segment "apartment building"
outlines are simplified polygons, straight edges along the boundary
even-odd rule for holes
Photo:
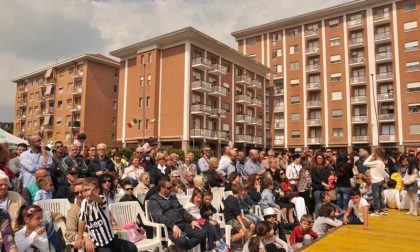
[[[218,150],[231,141],[237,146],[244,149],[252,147],[263,148],[265,144],[265,93],[266,81],[265,76],[270,71],[267,67],[252,60],[226,45],[191,27],[183,29],[131,45],[114,51],[109,54],[121,59],[118,104],[117,140],[124,145],[133,147],[145,141],[162,147],[187,149],[207,144]]]
[[[311,148],[328,147],[350,149],[367,145],[401,149],[420,146],[420,52],[419,48],[420,32],[418,25],[420,21],[420,0],[397,1],[369,0],[358,0],[329,8],[233,32],[238,44],[238,50],[250,58],[265,65],[271,69],[269,91],[271,101],[267,118],[267,135],[273,148]]]
[[[61,140],[67,145],[71,143],[77,134],[82,132],[87,135],[87,145],[103,142],[110,146],[116,146],[116,132],[118,77],[119,63],[109,58],[99,54],[84,54],[31,73],[26,74],[12,81],[17,84],[14,129],[14,135],[25,138],[33,134],[40,134],[45,143]]]

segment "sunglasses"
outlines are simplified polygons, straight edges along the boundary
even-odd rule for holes
[[[113,181],[111,180],[106,180],[102,181],[102,183],[111,183]]]
[[[270,215],[268,216],[266,217],[268,218],[277,218],[277,215]]]
[[[63,146],[56,146],[56,148],[63,148]]]
[[[167,187],[164,187],[168,190],[172,190],[174,188],[171,186]]]
[[[283,171],[282,173],[279,173],[279,175],[284,175]]]
[[[123,190],[128,191],[133,191],[133,188],[126,188]]]
[[[75,191],[74,193],[75,195],[79,195],[83,193],[83,191]]]

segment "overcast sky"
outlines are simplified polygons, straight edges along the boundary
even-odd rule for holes
[[[12,122],[16,87],[10,80],[19,76],[39,69],[63,60],[85,53],[102,53],[106,55],[110,51],[159,35],[188,26],[193,27],[235,48],[235,42],[230,33],[237,30],[297,15],[349,1],[349,0],[196,0],[141,1],[129,0],[112,1],[62,0],[40,0],[36,1],[12,0],[3,0],[0,9],[0,60],[2,67],[0,67],[0,122]]]

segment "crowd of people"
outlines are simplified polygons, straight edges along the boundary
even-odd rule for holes
[[[247,153],[231,146],[224,147],[220,158],[210,146],[203,146],[199,158],[188,152],[182,159],[175,153],[167,153],[164,149],[151,147],[148,143],[138,147],[130,158],[123,156],[116,147],[107,156],[107,146],[101,143],[94,146],[85,146],[79,139],[67,146],[58,140],[51,149],[43,145],[38,134],[28,138],[29,146],[21,143],[12,154],[6,145],[0,143],[0,222],[3,251],[59,251],[63,248],[60,235],[52,227],[52,222],[65,217],[52,213],[46,213],[37,205],[38,201],[58,198],[70,200],[71,206],[65,219],[65,240],[74,244],[74,249],[83,248],[87,251],[138,251],[133,241],[118,238],[114,231],[119,229],[108,206],[115,202],[136,201],[153,221],[165,225],[172,244],[165,249],[172,251],[185,250],[200,246],[201,251],[229,251],[225,233],[221,229],[221,225],[232,226],[231,243],[245,251],[290,251],[297,250],[323,236],[332,229],[349,224],[360,224],[363,229],[369,229],[369,217],[387,218],[389,208],[408,209],[407,215],[418,216],[420,192],[417,188],[420,184],[419,167],[420,152],[415,156],[395,151],[385,152],[381,149],[360,148],[358,152],[335,151],[329,148],[316,151],[305,149],[299,152],[284,150],[278,153],[270,149],[266,152],[252,149]],[[223,204],[214,204],[215,197],[219,197],[219,191],[223,192]],[[179,197],[188,197],[189,203],[181,202]],[[153,236],[153,232],[146,228],[147,238]],[[139,226],[143,225],[140,219]]]

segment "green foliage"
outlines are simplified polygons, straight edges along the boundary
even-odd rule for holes
[[[166,150],[168,154],[174,153],[178,154],[179,158],[179,160],[184,160],[185,154],[183,150],[179,149],[168,149]]]
[[[132,150],[128,148],[121,148],[120,147],[119,152],[122,156],[123,157],[127,160],[131,160],[130,159],[133,154],[133,150]]]
[[[201,153],[200,149],[190,149],[187,151],[193,153],[195,157],[195,161],[199,161],[197,160],[200,159],[201,155],[200,153]]]

